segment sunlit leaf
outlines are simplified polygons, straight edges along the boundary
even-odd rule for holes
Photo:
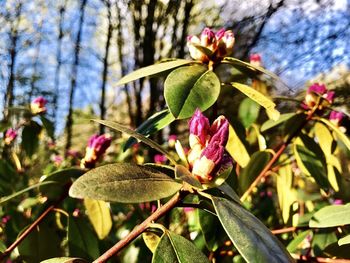
[[[337,139],[341,140],[350,151],[350,139],[334,124],[328,120],[323,118],[320,118],[320,120],[333,130],[337,136],[336,140]]]
[[[144,232],[142,235],[144,241],[146,245],[151,251],[153,253],[154,253],[159,243],[160,239],[160,237],[156,234],[152,232]]]
[[[121,79],[118,81],[117,86],[119,86],[138,79],[156,74],[162,72],[191,63],[195,63],[194,61],[188,60],[179,59],[175,60],[164,62],[159,63],[142,68],[136,70],[125,76]]]
[[[149,167],[125,163],[116,163],[98,167],[89,171],[74,182],[69,191],[70,197],[81,198],[89,198],[111,202],[135,203],[142,202],[146,202],[161,199],[172,195],[178,191],[181,188],[182,184],[178,183],[168,176],[156,170]]]
[[[171,113],[178,119],[190,118],[198,107],[203,112],[215,103],[219,95],[221,86],[220,81],[214,72],[210,71],[205,65],[195,65],[193,66],[186,66],[175,70],[170,73],[164,83],[164,96]]]
[[[309,223],[309,226],[313,228],[323,228],[339,226],[350,224],[350,204],[346,204],[348,205],[333,205],[327,206],[321,209],[315,213]]]
[[[183,237],[168,231],[166,231],[162,236],[160,241],[155,251],[153,256],[152,263],[192,263],[196,262],[205,263],[209,263],[209,261],[201,251],[190,241]]]
[[[226,149],[228,152],[232,157],[241,167],[245,167],[249,162],[250,158],[249,154],[243,141],[245,137],[245,133],[244,128],[242,129],[236,122],[233,127],[231,124],[229,127],[229,137],[228,141],[226,145]]]
[[[108,235],[112,228],[112,220],[110,212],[109,206],[106,202],[97,200],[94,200],[89,198],[85,198],[84,203],[88,217],[94,228],[94,229],[97,234],[98,238],[102,240],[103,239]]]
[[[276,120],[267,120],[261,127],[261,132],[264,132],[281,124],[285,122],[298,114],[294,113],[287,113],[285,114],[281,114],[279,118]]]
[[[259,220],[240,205],[235,202],[223,198],[211,196],[215,210],[226,232],[237,249],[247,262],[294,262],[285,248],[276,237],[271,234],[270,230],[265,227]]]
[[[301,232],[288,244],[287,249],[290,253],[294,253],[300,249],[301,249],[301,245],[303,242],[308,236],[312,235],[312,231],[311,230],[308,230]]]
[[[231,85],[243,93],[248,97],[259,104],[266,109],[266,112],[269,118],[273,120],[278,120],[280,113],[275,109],[276,105],[274,102],[261,93],[257,91],[251,87],[241,83],[236,82],[232,82]]]
[[[339,239],[338,241],[338,245],[340,246],[348,244],[350,244],[350,234],[348,235],[347,235],[344,237]]]
[[[109,127],[118,131],[123,132],[141,141],[151,147],[155,149],[165,155],[169,160],[175,164],[176,164],[176,162],[170,154],[166,151],[157,143],[141,134],[134,131],[118,123],[110,121],[104,120],[92,120],[94,121]]]

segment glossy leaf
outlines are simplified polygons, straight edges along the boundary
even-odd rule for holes
[[[125,163],[117,163],[115,164],[108,164],[91,170],[76,180],[71,187],[69,193],[71,197],[80,198],[89,198],[111,202],[135,203],[142,202],[146,202],[161,199],[172,195],[178,191],[181,188],[182,184],[178,183],[168,176],[154,169],[144,166]]]
[[[99,239],[103,239],[108,235],[112,228],[112,218],[110,212],[109,206],[106,202],[102,201],[94,200],[89,198],[85,198],[84,203],[88,217],[93,226],[96,233]]]
[[[287,121],[298,114],[294,113],[287,113],[285,114],[281,114],[277,120],[267,120],[266,123],[265,121],[261,127],[261,132],[264,132],[270,129],[282,124],[283,123]]]
[[[315,213],[309,223],[309,226],[313,228],[323,228],[340,226],[350,224],[350,204],[346,204],[348,205],[333,205],[327,206],[321,209]]]
[[[248,97],[259,104],[266,109],[267,114],[271,120],[278,120],[280,113],[275,109],[276,105],[276,104],[264,95],[251,87],[241,83],[236,82],[232,82],[231,84],[232,86],[240,91]]]
[[[321,188],[328,192],[331,187],[328,181],[326,174],[325,168],[321,160],[320,155],[314,154],[316,153],[312,151],[302,145],[294,144],[294,151],[298,166],[307,176],[312,176]]]
[[[341,140],[348,149],[350,150],[350,140],[347,136],[347,135],[342,132],[337,126],[328,120],[323,118],[322,118],[319,120],[326,124],[329,128],[334,131],[337,136],[337,139]]]
[[[138,127],[135,131],[147,137],[148,136],[162,129],[167,126],[175,120],[175,118],[170,112],[168,108],[164,110],[156,113],[150,117]],[[138,141],[134,138],[129,138],[125,144],[124,149],[125,150],[132,146],[132,145]]]
[[[123,132],[141,141],[151,147],[155,149],[165,155],[169,160],[175,164],[176,164],[176,162],[168,152],[166,151],[157,143],[141,134],[134,131],[118,123],[110,121],[104,120],[92,120],[94,121],[106,126],[107,126],[118,131]]]
[[[41,126],[34,121],[31,121],[29,124],[24,126],[22,133],[22,144],[21,144],[23,149],[30,158],[33,154],[34,154],[38,147],[39,143],[39,135],[41,131]]]
[[[249,163],[250,157],[245,145],[243,142],[245,134],[244,128],[241,128],[236,122],[233,127],[231,124],[229,127],[229,137],[228,141],[226,145],[226,149],[227,151],[238,164],[242,167],[244,167]]]
[[[172,69],[182,66],[187,64],[194,63],[194,61],[181,59],[177,59],[177,60],[168,61],[159,63],[145,67],[139,69],[132,72],[124,77],[118,81],[117,86],[119,86],[138,79],[149,76]]]
[[[73,217],[69,217],[68,224],[68,242],[69,254],[78,257],[91,260],[96,259],[99,255],[98,240],[90,228],[87,222],[82,218]]]
[[[89,262],[82,259],[78,258],[66,257],[59,257],[57,258],[53,258],[42,261],[40,262],[43,263],[86,263]]]
[[[338,245],[341,246],[348,244],[350,244],[350,234],[348,235],[347,235],[344,237],[339,239],[338,241]]]
[[[60,241],[58,236],[54,228],[50,227],[46,224],[41,224],[37,227],[18,245],[18,251],[24,261],[28,263],[37,263],[43,260],[50,258],[59,256],[61,254],[60,249]]]
[[[298,251],[301,247],[300,247],[303,242],[308,236],[312,235],[312,231],[311,230],[308,230],[301,232],[288,244],[287,249],[290,253],[294,253]]]
[[[153,256],[152,263],[192,263],[196,262],[205,263],[209,263],[209,261],[201,251],[191,242],[183,237],[168,231],[166,231],[162,236]]]
[[[241,172],[239,178],[238,176],[239,181],[239,185],[241,193],[244,193],[258,176],[263,169],[270,160],[271,156],[272,155],[268,152],[264,151],[260,152],[256,152],[252,155],[250,160],[248,164]]]
[[[238,115],[241,121],[245,128],[249,127],[252,124],[256,121],[259,115],[260,107],[260,105],[251,99],[249,98],[245,98],[240,104],[239,109],[239,113]]]
[[[271,234],[270,230],[265,227],[259,220],[240,205],[235,202],[222,198],[212,196],[214,207],[221,223],[234,245],[247,262],[294,262],[284,247],[275,236]]]
[[[203,112],[215,103],[219,95],[221,86],[220,81],[214,72],[208,70],[207,66],[201,65],[196,65],[192,66],[186,66],[175,70],[170,73],[164,83],[164,97],[171,113],[178,119],[190,118],[198,107]]]

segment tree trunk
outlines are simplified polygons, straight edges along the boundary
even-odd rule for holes
[[[81,0],[80,11],[80,16],[77,36],[75,44],[75,49],[74,60],[72,68],[72,72],[71,77],[69,93],[69,106],[67,119],[66,126],[66,136],[65,155],[67,155],[67,153],[71,146],[72,135],[73,115],[73,108],[74,94],[76,87],[77,76],[79,63],[80,61],[80,49],[83,25],[84,23],[85,7],[87,3],[87,0]]]

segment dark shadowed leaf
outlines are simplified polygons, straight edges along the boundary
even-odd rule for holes
[[[98,240],[92,231],[87,221],[82,218],[73,217],[69,217],[68,224],[68,242],[69,254],[70,256],[79,257],[91,260],[96,259],[99,255]]]
[[[150,117],[138,127],[135,131],[147,137],[148,136],[162,129],[167,126],[175,120],[175,118],[170,112],[168,108],[164,110],[156,113]],[[129,138],[125,144],[124,147],[124,151],[130,147],[135,143],[138,141],[134,138]]]
[[[164,96],[171,113],[178,119],[183,119],[191,117],[197,108],[204,111],[214,104],[218,97],[220,92],[220,81],[214,72],[208,70],[207,66],[201,65],[196,65],[192,66],[186,66],[175,70],[169,74],[164,84]]]
[[[38,147],[39,141],[39,135],[41,131],[41,126],[37,123],[35,121],[31,121],[28,125],[24,126],[22,133],[22,144],[21,144],[23,149],[30,158],[35,152]]]
[[[247,210],[237,203],[223,198],[212,196],[213,204],[220,221],[234,245],[247,262],[265,263],[272,262],[294,262],[285,248],[276,237],[272,235],[269,229]]]
[[[178,60],[166,61],[168,62],[163,62],[145,67],[134,71],[124,77],[118,81],[117,86],[119,86],[138,79],[149,76],[175,68],[181,66],[192,63],[195,63],[195,61],[180,59],[176,59]]]
[[[44,127],[46,131],[48,136],[53,139],[54,139],[54,125],[50,120],[43,116],[40,116],[41,122],[42,120],[43,127]]]
[[[350,204],[346,204],[348,205],[333,205],[327,206],[321,209],[315,213],[309,223],[309,226],[315,228],[323,228],[340,226],[350,224]]]
[[[267,120],[261,127],[261,132],[264,132],[281,124],[285,122],[296,115],[296,113],[288,113],[284,114],[281,114],[277,121],[273,120]]]
[[[269,161],[270,161],[271,155],[270,153],[265,151],[260,151],[262,152],[256,152],[252,155],[250,160],[248,164],[241,172],[239,178],[238,176],[239,181],[239,185],[241,193],[244,193],[258,176],[260,173],[264,168]]]
[[[161,199],[172,195],[178,191],[181,188],[182,184],[178,183],[168,176],[154,169],[147,167],[133,164],[123,163],[124,164],[118,163],[114,164],[108,164],[91,170],[76,180],[71,187],[69,192],[70,196],[77,198],[89,198],[111,202],[135,203],[142,202],[146,202]]]
[[[152,263],[192,263],[196,262],[205,263],[209,263],[209,261],[201,251],[191,242],[185,238],[181,236],[175,234],[168,231],[165,231],[157,247],[153,256]]]
[[[313,236],[312,242],[311,244],[314,256],[320,256],[324,255],[323,252],[326,247],[334,243],[337,243],[338,240],[336,235],[334,231],[331,229],[332,230],[327,230],[323,229],[323,230],[316,232]]]
[[[254,101],[249,98],[245,98],[240,104],[239,109],[239,117],[245,128],[249,127],[252,124],[256,121],[259,115],[260,107],[260,105]]]

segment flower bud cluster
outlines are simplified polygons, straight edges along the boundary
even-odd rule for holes
[[[106,151],[111,144],[111,137],[109,134],[97,135],[97,134],[90,137],[86,151],[85,157],[81,160],[81,167],[84,168],[94,168],[97,161]]]
[[[254,53],[250,55],[250,64],[254,65],[252,66],[257,66],[261,67],[262,65],[262,60],[261,55],[257,53]]]
[[[4,141],[6,145],[10,145],[16,138],[18,134],[16,130],[11,128],[6,131]]]
[[[45,113],[47,109],[46,108],[47,101],[44,97],[40,96],[39,96],[32,101],[30,106],[32,114],[37,115],[35,114],[40,114]]]
[[[323,108],[328,106],[332,104],[333,102],[335,93],[332,91],[327,90],[326,86],[322,84],[315,83],[308,88],[306,94],[303,104],[302,103],[303,108],[308,109],[313,109],[317,104],[318,106],[318,110],[322,110]]]
[[[193,59],[201,61],[206,63],[210,61],[214,61],[221,60],[223,57],[228,56],[232,53],[235,40],[233,32],[230,30],[221,29],[215,33],[210,28],[205,28],[201,33],[200,37],[194,36],[188,36],[187,41],[187,45],[189,49],[190,55]],[[212,54],[210,55],[203,52],[199,47],[203,47],[209,50]]]
[[[225,147],[228,140],[229,130],[229,124],[227,120],[224,116],[219,116],[210,127],[208,119],[203,115],[201,111],[197,109],[195,113],[189,122],[190,134],[189,140],[190,148],[187,158],[191,169],[192,167],[192,174],[202,182],[210,182],[215,176],[219,172],[232,166],[232,159],[225,150]]]

